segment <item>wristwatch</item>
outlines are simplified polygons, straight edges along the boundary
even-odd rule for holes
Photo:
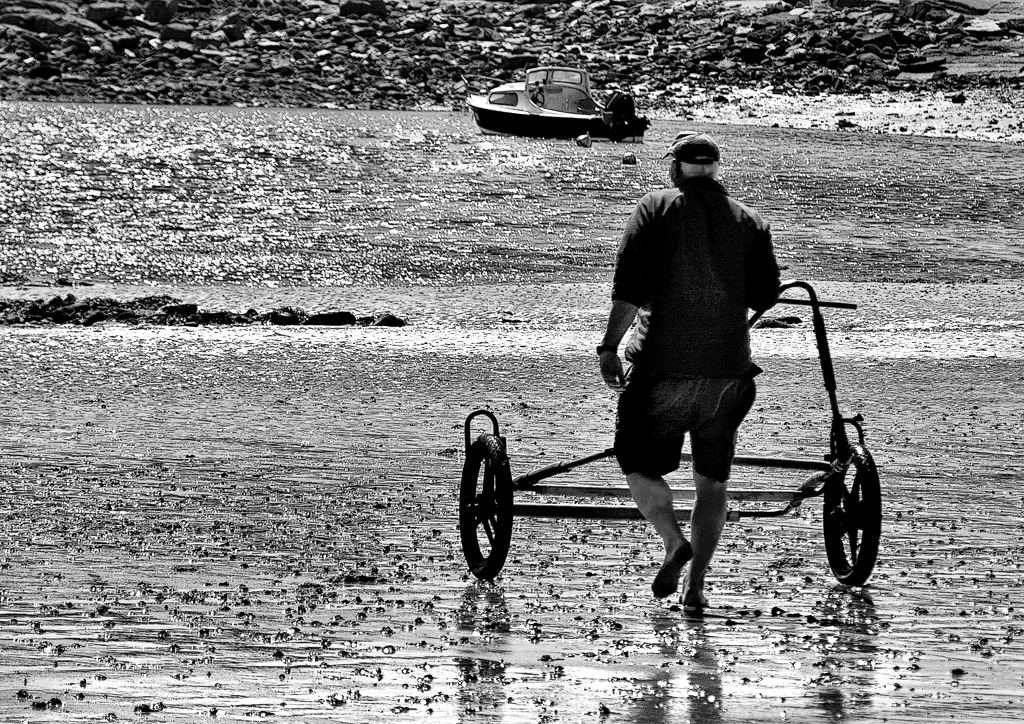
[[[598,356],[599,355],[606,351],[611,352],[618,353],[618,346],[610,344],[603,344],[596,347]]]

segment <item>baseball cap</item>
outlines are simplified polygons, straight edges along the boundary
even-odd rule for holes
[[[707,134],[689,131],[685,131],[678,134],[663,158],[672,157],[679,161],[695,164],[710,164],[720,160],[720,150],[716,142]]]

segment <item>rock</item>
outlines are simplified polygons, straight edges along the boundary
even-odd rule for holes
[[[291,307],[284,307],[262,314],[251,308],[243,314],[221,310],[203,311],[194,303],[184,303],[170,296],[159,295],[124,301],[103,297],[97,297],[79,300],[72,293],[64,296],[56,295],[48,300],[0,299],[0,324],[46,323],[91,325],[110,320],[128,324],[145,323],[163,325],[247,325],[257,322],[265,322],[278,325],[295,325],[299,324],[331,326],[352,325],[358,322],[367,325],[400,327],[407,323],[403,320],[387,312],[358,320],[350,311],[330,311],[307,315],[303,310]]]
[[[915,88],[925,83],[942,92],[968,87],[973,79],[986,85],[1019,84],[1009,73],[948,75],[943,64],[931,74],[916,63],[967,52],[963,43],[981,43],[1024,29],[1012,15],[984,16],[997,0],[903,0],[900,7],[872,0],[831,0],[742,8],[687,0],[672,6],[650,0],[589,0],[577,3],[452,3],[445,0],[410,0],[394,13],[386,0],[298,0],[293,4],[225,0],[212,15],[210,4],[169,0],[83,0],[81,6],[58,0],[5,0],[0,13],[0,99],[138,102],[258,103],[291,106],[334,105],[402,111],[427,104],[461,105],[466,93],[456,85],[460,74],[503,81],[521,79],[524,68],[545,63],[588,66],[599,91],[638,84],[655,92],[641,103],[673,105],[668,87],[679,82],[719,94],[719,87],[777,87],[792,92]],[[554,41],[568,36],[598,54],[585,60]],[[908,51],[926,52],[928,57],[908,58]]]
[[[338,8],[339,14],[344,17],[369,14],[381,16],[386,16],[388,13],[387,4],[382,0],[342,0]]]
[[[957,13],[957,14],[950,15],[944,19],[936,23],[934,27],[936,31],[943,32],[949,32],[954,30],[965,24],[966,18],[961,14]]]
[[[786,12],[778,12],[770,13],[754,18],[752,24],[755,29],[762,28],[768,28],[776,26],[784,26],[784,31],[788,32],[788,26],[793,25],[798,19]]]
[[[521,53],[499,53],[498,56],[501,68],[505,70],[514,70],[522,68],[529,68],[538,65],[540,61],[539,56],[533,54]]]
[[[764,317],[755,324],[755,328],[789,328],[801,324],[802,319],[794,316],[786,316],[782,317]]]
[[[290,59],[284,58],[275,58],[271,60],[270,69],[276,73],[287,76],[294,74],[294,66]]]
[[[193,303],[181,303],[177,304],[170,304],[162,307],[161,311],[170,316],[190,316],[195,315],[198,311],[198,305]]]
[[[159,24],[166,24],[172,21],[176,14],[178,9],[178,0],[148,0],[145,6],[145,12],[144,16],[147,21]]]
[[[857,55],[856,59],[862,67],[873,67],[881,69],[884,69],[888,67],[884,60],[879,56],[874,53],[867,52]]]
[[[957,13],[974,16],[985,15],[998,4],[1000,0],[899,0],[899,17],[906,19],[924,20],[929,17],[933,17],[939,22],[947,15]]]
[[[216,31],[212,33],[194,33],[190,42],[197,48],[201,50],[207,48],[217,48],[226,44],[228,40],[225,34],[221,31]]]
[[[48,79],[61,76],[61,71],[60,67],[46,62],[42,62],[31,68],[26,75],[30,78]]]
[[[884,48],[897,48],[898,44],[892,34],[888,32],[869,32],[856,35],[857,42],[862,46],[872,45],[879,49]]]
[[[286,30],[288,26],[286,19],[282,15],[278,14],[265,18],[262,22],[265,27],[272,31]]]
[[[168,305],[174,305],[181,304],[180,300],[174,297],[167,295],[154,295],[137,298],[126,304],[131,307],[144,310],[153,311],[161,310]]]
[[[390,313],[384,313],[375,315],[372,326],[385,327],[402,327],[406,325],[406,321]]]
[[[344,311],[338,311],[334,312],[325,312],[312,314],[302,322],[303,325],[324,326],[331,326],[354,325],[356,322],[356,316],[350,312]]]
[[[739,48],[738,55],[741,61],[745,63],[756,64],[760,63],[765,59],[767,52],[767,46],[760,43],[752,42],[746,42]]]
[[[992,9],[999,4],[1000,0],[926,0],[932,6],[952,12],[962,13],[970,15],[985,15]],[[900,5],[901,12],[905,3],[912,4],[914,0],[900,0]]]
[[[0,48],[8,48],[18,42],[25,44],[31,52],[39,54],[48,53],[50,49],[49,44],[45,39],[36,33],[20,26],[5,21],[5,16],[0,15],[0,41],[8,41],[0,43]],[[0,54],[0,66],[2,66],[5,56],[13,61],[17,57],[9,53],[5,55]],[[11,21],[16,21],[20,18],[7,18]],[[0,73],[0,78],[4,77],[5,73]],[[12,66],[12,70],[17,66]]]
[[[966,23],[963,28],[965,32],[974,37],[980,38],[997,37],[1007,34],[1002,26],[996,21],[982,18],[975,18]]]
[[[95,305],[88,299],[83,301],[74,303],[63,307],[61,311],[68,315],[70,322],[81,323],[90,315],[96,311]]]
[[[125,50],[136,50],[140,45],[142,39],[139,36],[123,32],[110,36],[111,45],[116,52],[121,53]]]
[[[64,35],[85,33],[102,36],[105,30],[93,22],[76,15],[64,15],[38,10],[31,10],[16,15],[12,19],[10,15],[0,16],[0,22],[10,22],[7,17],[19,26],[37,33],[44,33],[52,35]]]
[[[637,165],[637,156],[633,153],[626,153],[621,156],[621,161],[623,165]]]
[[[290,307],[283,307],[270,312],[268,316],[268,321],[274,325],[297,325],[301,323],[305,316],[304,311]]]
[[[910,73],[931,73],[943,69],[946,65],[946,59],[943,57],[936,57],[927,59],[913,61],[901,62],[898,65],[900,71]]]
[[[249,324],[253,321],[249,317],[228,311],[205,311],[197,314],[194,321],[199,324],[210,325],[226,325]]]
[[[162,28],[160,32],[160,39],[166,41],[181,41],[186,42],[190,41],[195,30],[193,26],[183,23],[169,23]]]
[[[411,30],[418,33],[427,30],[432,26],[432,22],[426,15],[418,14],[414,14],[406,17],[401,21],[400,28],[404,30]]]
[[[245,20],[241,13],[235,12],[216,17],[212,22],[212,29],[215,31],[230,25],[239,26],[244,28],[246,24]]]
[[[810,89],[817,89],[819,90],[831,88],[836,82],[836,78],[831,72],[820,72],[809,78],[806,82],[806,86]]]
[[[240,24],[228,24],[221,27],[218,32],[222,32],[228,42],[236,42],[245,39],[245,26]]]
[[[86,19],[96,23],[115,21],[120,21],[126,16],[126,7],[124,3],[114,2],[96,2],[85,6],[83,15]]]
[[[469,23],[474,26],[489,29],[495,29],[496,25],[495,20],[484,15],[479,15],[468,18]]]
[[[591,147],[593,142],[591,137],[589,133],[588,133],[575,137],[575,145],[582,147]]]
[[[19,285],[28,282],[29,278],[23,274],[14,272],[9,272],[5,270],[0,270],[0,284],[7,285]]]
[[[443,47],[446,45],[444,35],[439,29],[432,29],[423,33],[420,37],[420,42],[427,47]]]
[[[122,323],[135,325],[147,321],[152,315],[134,308],[118,307],[111,311],[112,318],[116,321]]]
[[[153,704],[147,703],[138,704],[134,706],[133,713],[140,714],[149,714],[158,713],[164,710],[166,707],[163,702],[157,702]]]

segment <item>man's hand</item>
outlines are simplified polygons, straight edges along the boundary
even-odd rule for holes
[[[622,361],[617,352],[611,350],[601,351],[599,356],[601,373],[605,383],[611,389],[620,392],[624,389],[625,383],[625,376]]]
[[[625,386],[625,376],[622,361],[618,354],[618,346],[637,315],[638,307],[620,299],[613,299],[606,332],[598,349],[602,377],[609,388],[621,392]]]

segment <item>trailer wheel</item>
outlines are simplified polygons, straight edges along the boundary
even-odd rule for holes
[[[504,565],[510,547],[513,521],[513,487],[509,464],[503,440],[494,434],[481,434],[469,448],[464,466],[460,490],[459,516],[460,532],[463,552],[470,570],[478,579],[491,581],[498,575]]]
[[[848,487],[844,476],[835,478],[826,483],[823,502],[823,529],[827,556],[832,571],[838,582],[853,586],[863,585],[870,577],[877,559],[881,532],[881,494],[879,478],[875,464],[868,450],[860,444],[853,445],[853,460],[854,474],[852,485]]]

